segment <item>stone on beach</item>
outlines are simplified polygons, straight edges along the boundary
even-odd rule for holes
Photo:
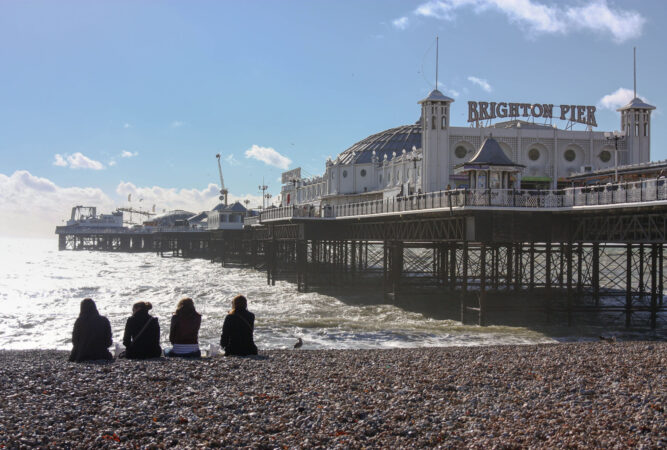
[[[366,350],[268,351],[250,358],[217,357],[198,360],[168,359],[141,361],[118,360],[111,363],[68,363],[66,351],[0,351],[0,379],[3,404],[0,410],[0,445],[9,448],[38,446],[75,447],[108,446],[160,448],[165,447],[252,447],[339,448],[472,447],[659,447],[667,445],[667,342],[602,342],[547,345]]]

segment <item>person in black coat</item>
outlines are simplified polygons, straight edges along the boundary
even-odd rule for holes
[[[130,359],[137,359],[156,358],[161,356],[162,350],[159,344],[160,338],[160,329],[157,317],[149,316],[149,310],[153,308],[151,302],[138,302],[133,305],[133,315],[127,320],[123,338],[123,345],[126,347],[125,356]]]
[[[238,295],[233,299],[232,304],[233,308],[225,318],[223,326],[220,344],[224,350],[226,355],[235,355],[239,356],[256,355],[258,351],[253,339],[254,323],[255,315],[247,310],[247,300],[243,295]]]
[[[112,344],[112,336],[110,324],[107,318],[100,315],[93,300],[89,298],[85,298],[80,305],[80,315],[75,321],[72,338],[73,347],[68,360],[77,362],[89,360],[112,360],[113,358],[108,349]]]

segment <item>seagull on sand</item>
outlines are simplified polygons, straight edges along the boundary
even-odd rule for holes
[[[299,337],[297,343],[295,343],[293,348],[296,349],[300,348],[304,345],[303,344],[302,338]]]

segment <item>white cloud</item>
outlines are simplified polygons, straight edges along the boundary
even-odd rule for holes
[[[121,157],[124,158],[131,158],[137,156],[138,156],[138,152],[132,152],[125,150],[124,149],[121,153]]]
[[[646,19],[637,12],[633,11],[609,8],[607,0],[595,0],[586,6],[550,6],[537,0],[432,0],[418,6],[414,13],[415,15],[450,21],[455,20],[457,9],[471,8],[478,14],[490,10],[495,10],[504,14],[510,21],[528,29],[530,33],[564,34],[575,31],[587,30],[610,35],[614,41],[619,43],[640,36]]]
[[[62,167],[66,167],[68,164],[62,156],[63,155],[57,154],[54,155],[54,160],[53,165]]]
[[[400,30],[404,30],[408,27],[409,23],[409,18],[404,16],[399,18],[392,21],[392,25],[396,28]]]
[[[232,166],[236,166],[240,165],[240,163],[235,157],[233,154],[229,154],[231,155],[227,155],[224,159],[228,165]]]
[[[445,93],[448,95],[450,95],[455,98],[459,97],[461,93],[453,89],[445,89]]]
[[[474,76],[468,76],[468,80],[474,84],[477,85],[487,92],[491,92],[492,88],[488,81]]]
[[[65,155],[65,157],[59,154],[54,155],[54,165],[62,167],[68,167],[72,169],[83,169],[100,170],[104,169],[104,165],[100,162],[89,158],[79,152],[77,152],[71,155]]]
[[[124,123],[123,128],[127,129],[132,127],[133,126],[129,123]]]
[[[89,187],[62,187],[50,180],[36,176],[25,170],[19,170],[10,175],[0,174],[0,209],[3,213],[3,219],[0,223],[0,235],[43,237],[53,237],[56,225],[64,225],[64,220],[69,219],[72,207],[76,205],[96,206],[98,213],[108,213],[127,203],[127,195],[132,194],[132,199],[144,198],[140,205],[145,209],[150,209],[156,204],[156,211],[182,209],[195,212],[209,210],[218,203],[219,187],[213,183],[202,189],[187,189],[165,188],[157,186],[149,187],[139,187],[129,182],[120,182],[116,189],[116,194],[120,195],[120,200],[116,201],[99,188]],[[254,208],[261,204],[261,194],[234,195],[230,193],[229,202],[241,201],[245,205],[244,200],[250,200],[248,206]],[[270,201],[276,201],[275,196]]]
[[[0,208],[3,212],[3,219],[0,223],[0,235],[43,237],[53,237],[56,225],[63,225],[63,220],[69,218],[72,207],[76,205],[97,206],[99,211],[111,211],[114,206],[112,201],[101,189],[95,188],[69,187],[62,187],[45,178],[38,177],[25,170],[19,170],[8,176],[0,173]]]
[[[621,87],[612,93],[606,95],[602,97],[598,103],[599,108],[607,109],[612,111],[616,111],[617,109],[626,105],[634,98],[634,91],[630,89],[623,88]],[[643,97],[638,95],[639,98],[646,103],[651,104],[651,101]]]
[[[171,123],[171,127],[176,128],[182,127],[185,123],[184,122],[175,120]]]
[[[246,158],[252,158],[263,162],[268,165],[287,170],[292,162],[290,159],[282,155],[274,149],[269,147],[262,147],[254,144],[250,149],[246,150],[245,154]]]
[[[143,199],[142,204],[145,207],[150,209],[152,205],[156,205],[156,211],[160,212],[164,209],[168,210],[181,209],[193,212],[197,212],[209,210],[219,203],[220,189],[218,185],[211,183],[204,189],[185,189],[167,188],[158,186],[146,187],[139,187],[130,182],[120,182],[116,189],[116,193],[123,199],[127,199],[129,194],[131,194],[132,199]],[[250,200],[249,207],[255,207],[259,204],[261,205],[261,195],[250,195],[252,194],[238,195],[229,192],[228,203],[233,203],[239,201],[245,206],[244,200]]]
[[[108,162],[108,166],[112,167],[116,165],[117,164],[115,160],[112,160]]]
[[[615,41],[619,43],[640,37],[646,19],[638,13],[634,11],[613,10],[609,8],[605,0],[600,0],[586,6],[568,8],[567,16],[574,26],[579,26],[603,33],[610,33]]]

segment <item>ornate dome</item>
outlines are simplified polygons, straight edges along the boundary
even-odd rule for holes
[[[387,130],[370,136],[356,143],[340,154],[337,159],[339,164],[367,163],[371,162],[372,156],[374,150],[380,162],[386,154],[388,160],[392,160],[394,151],[398,157],[401,155],[403,150],[411,151],[413,146],[420,149],[422,144],[422,138],[421,125],[419,122],[413,125],[407,125]]]

